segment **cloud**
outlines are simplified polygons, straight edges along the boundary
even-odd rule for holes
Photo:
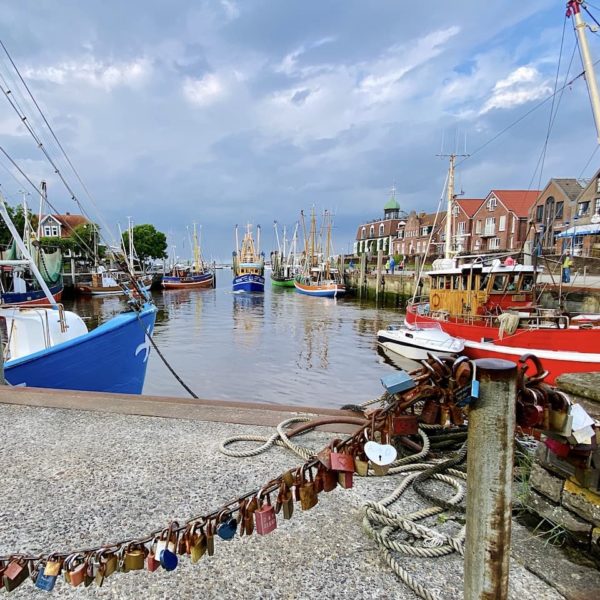
[[[29,79],[48,82],[63,85],[79,82],[86,83],[94,87],[109,91],[118,86],[136,86],[146,81],[150,76],[152,69],[151,61],[143,57],[127,62],[111,62],[99,60],[90,56],[77,60],[65,61],[54,65],[35,67],[26,67],[23,72],[25,77]]]
[[[231,0],[220,0],[221,5],[225,11],[226,17],[230,20],[237,19],[240,15],[240,10],[237,4]]]
[[[522,104],[543,98],[552,92],[552,87],[549,79],[544,79],[539,71],[534,66],[521,66],[516,69],[507,76],[496,83],[493,89],[491,97],[486,101],[479,114],[484,114],[494,109],[502,109],[513,108]]]
[[[191,104],[198,106],[206,106],[211,104],[224,95],[225,91],[224,83],[214,74],[208,73],[198,80],[190,77],[185,78],[182,88],[184,96]]]

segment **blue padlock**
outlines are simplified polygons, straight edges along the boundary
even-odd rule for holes
[[[216,531],[219,537],[224,540],[230,540],[234,537],[237,530],[237,520],[230,515],[226,517],[224,512],[218,518],[220,521]]]
[[[167,548],[164,548],[160,553],[159,560],[162,567],[167,571],[171,571],[175,570],[178,564],[178,559],[176,554]]]
[[[390,395],[392,395],[412,389],[416,386],[416,382],[404,369],[397,372],[381,378],[381,382],[383,386]]]
[[[46,591],[52,591],[55,585],[56,581],[61,569],[61,563],[57,561],[48,561],[48,562],[38,567],[38,572],[35,583],[35,586],[39,589]]]

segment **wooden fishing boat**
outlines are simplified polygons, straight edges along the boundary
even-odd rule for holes
[[[174,265],[171,270],[162,277],[161,282],[161,286],[165,289],[184,289],[211,288],[215,288],[215,279],[214,272],[206,267],[203,261],[197,234],[196,224],[194,222],[193,237],[194,258],[191,266]]]
[[[132,291],[137,294],[137,289],[132,290],[131,280],[127,274],[120,272],[110,272],[100,265],[92,275],[91,281],[78,283],[75,287],[76,292],[83,295],[104,296],[115,296],[126,295]],[[144,291],[149,291],[152,285],[153,280],[152,275],[141,275],[136,277],[138,286]]]
[[[339,270],[333,266],[330,256],[332,222],[329,212],[325,211],[322,231],[326,230],[326,240],[324,249],[322,240],[317,240],[317,232],[315,211],[312,209],[310,231],[307,236],[303,211],[301,213],[305,242],[304,262],[302,272],[295,277],[294,284],[297,293],[318,297],[329,297],[336,298],[344,295],[346,290]]]
[[[260,254],[259,250],[260,242],[260,226],[257,227],[257,243],[255,247],[250,224],[248,224],[246,230],[239,252],[238,230],[236,225],[236,251],[233,252],[233,279],[232,284],[234,292],[264,292],[265,279],[264,276],[264,255]]]

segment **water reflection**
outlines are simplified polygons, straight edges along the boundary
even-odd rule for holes
[[[246,348],[253,348],[257,347],[260,339],[260,334],[264,320],[264,294],[260,293],[237,293],[231,295],[233,299],[233,331],[236,342]]]

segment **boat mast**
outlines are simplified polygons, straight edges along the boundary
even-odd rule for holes
[[[198,243],[197,226],[195,222],[193,224],[193,233],[194,253],[194,257],[193,272],[200,272],[200,255]]]
[[[257,240],[256,249],[255,251],[257,258],[260,254],[260,229],[261,231],[260,225],[257,225]],[[249,234],[250,232],[250,226],[249,228]]]
[[[129,253],[129,261],[130,267],[132,274],[134,271],[134,260],[133,255],[134,251],[133,242],[133,229],[132,218],[128,215],[128,231]]]
[[[46,182],[42,180],[40,183],[40,200],[38,217],[37,238],[38,240],[41,239],[41,225],[43,212],[47,198],[47,186]]]
[[[274,221],[274,228],[276,239],[278,250],[278,251],[281,256],[281,249],[280,242],[278,234],[278,226],[277,221]]]
[[[311,256],[310,263],[311,269],[315,264],[315,247],[316,225],[316,218],[314,205],[311,212],[311,218],[310,241],[310,250]]]
[[[331,234],[331,229],[332,225],[331,221],[331,217],[328,211],[325,209],[325,217],[327,229],[327,233],[326,250],[324,258],[326,262],[326,278],[329,279],[330,277],[330,256]]]
[[[286,235],[286,225],[284,225],[283,228],[283,258],[285,258],[286,254],[286,246],[287,242]]]
[[[17,246],[25,259],[29,262],[29,266],[50,304],[57,306],[57,303],[53,295],[52,295],[35,262],[31,256],[16,229],[13,222],[10,217],[7,210],[5,200],[2,194],[0,192],[0,214],[14,239]]]
[[[588,43],[586,32],[587,24],[582,18],[580,8],[583,4],[583,0],[569,0],[567,4],[567,16],[573,16],[575,26],[574,26],[580,47],[583,66],[597,132],[597,139],[600,144],[600,99],[594,67]]]
[[[239,251],[239,239],[238,230],[238,226],[236,223],[235,230],[236,248],[236,252],[239,256],[240,249]]]

